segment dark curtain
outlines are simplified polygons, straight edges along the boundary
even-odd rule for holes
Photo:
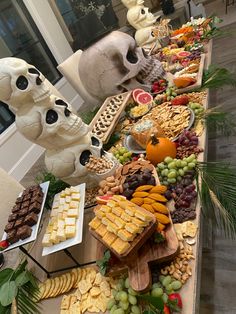
[[[82,49],[87,47],[100,38],[111,31],[118,27],[118,20],[115,14],[113,9],[111,0],[70,0],[72,7],[77,19],[76,23],[73,24],[73,29],[70,29],[71,33],[77,36],[72,36],[76,38],[75,45],[74,49]]]

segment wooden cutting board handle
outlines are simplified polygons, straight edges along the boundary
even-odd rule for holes
[[[152,282],[151,278],[151,274],[148,262],[149,261],[151,260],[151,249],[150,245],[147,241],[143,246],[141,251],[140,249],[136,254],[128,263],[128,272],[130,285],[135,291],[140,292],[144,292],[149,290],[151,286]]]

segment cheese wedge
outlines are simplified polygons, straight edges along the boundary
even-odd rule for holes
[[[139,226],[138,228],[135,224],[131,223],[127,223],[125,226],[125,229],[132,234],[135,234],[139,232]]]
[[[111,246],[113,242],[117,239],[117,237],[114,233],[108,232],[101,238],[105,241],[104,242],[110,246]]]
[[[89,226],[94,229],[97,229],[101,224],[101,220],[97,217],[93,218],[89,223]]]
[[[122,240],[126,242],[129,241],[133,241],[133,240],[135,237],[135,235],[131,234],[131,233],[124,229],[120,230],[119,229],[117,236],[118,234],[118,237],[122,239]]]
[[[115,214],[115,215],[120,217],[123,212],[123,211],[124,210],[119,207],[113,207],[111,211],[113,211],[111,212]]]
[[[129,249],[130,245],[128,242],[121,240],[123,239],[118,238],[113,242],[112,247],[118,254],[122,254],[126,252]]]

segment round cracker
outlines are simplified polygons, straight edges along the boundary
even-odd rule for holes
[[[60,281],[59,277],[55,277],[57,278],[54,278],[55,282],[54,291],[52,291],[51,297],[54,297],[58,295],[58,293],[60,286]]]
[[[72,272],[70,273],[71,277],[71,284],[69,286],[67,291],[69,292],[73,287],[75,283],[75,281],[76,275]]]
[[[42,299],[43,294],[44,296],[45,289],[45,287],[46,289],[45,284],[41,283],[39,286],[39,293],[38,300]]]
[[[65,288],[67,282],[66,281],[66,274],[63,274],[61,277],[62,283],[63,283],[59,293],[62,294]]]
[[[50,298],[51,297],[55,287],[55,279],[53,279],[55,278],[51,279],[51,285],[50,289],[48,293],[45,297],[46,298]]]
[[[58,291],[58,295],[60,295],[64,284],[64,276],[63,275],[59,277],[60,283]]]
[[[44,284],[45,286],[44,295],[43,293],[42,299],[45,299],[49,292],[51,287],[51,279],[47,279]]]
[[[75,284],[77,281],[78,277],[78,273],[76,268],[74,268],[73,270],[72,268],[72,272],[75,276]]]
[[[70,287],[72,279],[72,277],[71,273],[66,273],[65,275],[66,279],[66,283],[64,288],[62,292],[63,293],[68,292],[68,288]]]

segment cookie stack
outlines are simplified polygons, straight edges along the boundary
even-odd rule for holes
[[[8,224],[6,225],[4,230],[7,234],[6,240],[11,244],[15,243],[21,239],[21,241],[31,236],[32,231],[31,227],[37,223],[38,219],[38,215],[40,212],[43,199],[43,193],[41,188],[38,184],[25,189],[20,197],[18,197],[12,209],[12,213],[10,215],[8,219]]]

